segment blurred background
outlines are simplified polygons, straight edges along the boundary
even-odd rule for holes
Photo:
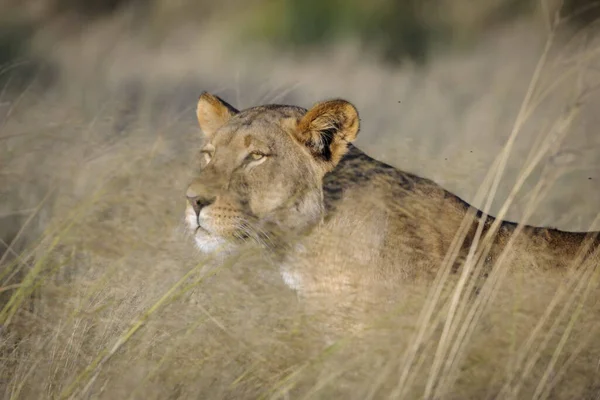
[[[573,101],[575,81],[584,79],[587,90],[596,72],[593,54],[585,59],[585,78],[575,66],[579,55],[593,48],[599,7],[591,0],[526,0],[444,1],[380,0],[369,2],[357,0],[261,0],[212,2],[184,0],[20,0],[2,0],[0,17],[1,119],[16,111],[8,93],[22,95],[23,88],[69,86],[71,95],[77,91],[89,101],[99,97],[93,83],[114,100],[128,102],[125,108],[139,106],[142,92],[160,92],[160,102],[179,109],[192,126],[192,113],[184,112],[201,90],[211,90],[230,100],[239,108],[266,102],[288,102],[306,106],[327,97],[344,97],[358,105],[364,126],[358,144],[372,155],[395,166],[431,178],[470,201],[490,166],[509,136],[550,33],[554,31],[551,47],[535,89],[540,98],[521,130],[498,197],[490,211],[497,211],[523,165],[525,151],[530,151],[536,137],[547,134],[549,119]],[[531,217],[534,223],[584,230],[596,211],[600,193],[597,183],[596,112],[586,112],[572,125],[568,140],[553,154],[569,160],[570,170],[548,194]],[[522,215],[527,190],[522,190],[509,211],[509,219],[518,220]],[[526,189],[540,176],[540,166],[525,184]],[[578,208],[576,217],[555,210]],[[585,108],[595,108],[588,92]],[[133,118],[122,111],[119,118]]]
[[[363,126],[356,144],[370,155],[396,167],[429,178],[482,209],[487,201],[476,194],[504,148],[508,150],[507,165],[489,209],[496,216],[516,184],[520,186],[504,217],[510,220],[571,230],[600,229],[596,219],[600,206],[600,98],[597,91],[600,76],[599,3],[591,0],[195,0],[0,0],[0,266],[0,324],[16,328],[4,329],[0,386],[10,398],[45,398],[68,392],[101,352],[117,341],[129,322],[134,321],[196,262],[197,255],[182,231],[182,193],[188,181],[190,162],[202,140],[193,112],[200,92],[208,89],[240,109],[264,103],[288,103],[306,107],[325,98],[342,97],[357,105]],[[162,398],[203,394],[211,398],[254,398],[304,362],[301,340],[294,335],[297,319],[288,315],[296,299],[281,286],[276,273],[251,267],[201,290],[198,301],[227,328],[204,328],[187,305],[161,316],[94,384],[100,397],[155,396]],[[596,390],[600,384],[588,364],[554,398],[578,398],[577,387]],[[458,398],[483,398],[471,379],[464,378]],[[474,363],[470,369],[483,385],[496,368]],[[39,287],[46,288],[34,313],[25,300]],[[486,355],[475,360],[493,360],[504,369],[504,358]],[[540,182],[545,190],[539,199],[530,195]],[[182,333],[187,329],[204,340],[199,344]],[[256,352],[269,356],[269,362],[257,362]],[[507,349],[501,340],[489,348]],[[349,376],[346,389],[359,381]],[[195,370],[203,362],[214,367]],[[249,280],[248,275],[260,276],[260,282]]]

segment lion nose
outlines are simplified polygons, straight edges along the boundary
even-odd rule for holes
[[[205,207],[209,206],[214,202],[215,198],[211,196],[201,195],[197,193],[193,190],[189,188],[186,193],[187,200],[194,210],[197,216],[199,215],[201,210]]]

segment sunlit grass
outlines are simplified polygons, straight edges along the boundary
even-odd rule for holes
[[[15,189],[15,206],[0,210],[0,217],[13,216],[13,210],[21,210],[21,226],[3,254],[0,273],[0,370],[2,395],[7,398],[366,398],[579,398],[598,394],[600,347],[595,341],[600,328],[597,299],[598,279],[597,256],[583,263],[584,246],[567,271],[508,268],[519,244],[519,234],[509,242],[484,283],[478,282],[496,225],[484,236],[481,225],[469,254],[458,275],[450,273],[468,226],[457,227],[455,241],[431,284],[397,284],[395,300],[382,311],[370,313],[359,330],[330,336],[322,325],[337,304],[326,302],[314,309],[282,284],[276,267],[252,250],[221,264],[198,255],[182,224],[183,196],[190,158],[200,141],[190,105],[175,107],[164,101],[150,78],[141,82],[140,106],[130,116],[121,92],[105,87],[103,80],[82,83],[76,78],[38,98],[34,88],[11,101],[15,106],[6,120],[0,138],[7,182],[31,181],[44,195],[23,200]],[[520,222],[528,223],[566,168],[558,161],[574,127],[586,115],[583,106],[592,100],[596,85],[589,67],[598,59],[594,46],[566,58],[554,52],[561,47],[555,36],[562,20],[553,18],[548,21],[549,36],[502,151],[496,156],[472,201],[490,212],[493,201],[502,200],[496,216],[505,217],[523,189],[528,191]],[[538,133],[529,152],[516,148],[526,126],[550,98],[561,98],[563,110],[534,127]],[[508,190],[502,190],[511,156],[516,154],[525,160],[519,174]],[[35,221],[41,221],[40,236],[33,235],[22,250],[15,243],[29,236]],[[325,246],[336,246],[344,238],[324,237]],[[255,96],[267,102],[286,92]],[[572,87],[568,94],[560,91],[562,83]],[[360,316],[361,303],[350,303]],[[403,135],[388,140],[403,141]],[[33,131],[35,140],[25,139]]]

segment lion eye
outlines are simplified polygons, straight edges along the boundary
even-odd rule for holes
[[[257,161],[262,159],[266,156],[265,155],[261,153],[258,153],[254,152],[256,153],[251,153],[250,156],[252,160]]]

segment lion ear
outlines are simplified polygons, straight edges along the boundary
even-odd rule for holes
[[[229,119],[239,112],[238,110],[217,96],[204,91],[199,98],[197,106],[197,118],[201,129],[207,137],[213,136],[215,132],[229,121]]]
[[[299,142],[307,147],[313,156],[323,167],[326,173],[336,166],[347,151],[348,144],[356,139],[359,129],[359,117],[357,109],[347,101],[338,99],[317,103],[299,120],[295,132],[295,137]]]

